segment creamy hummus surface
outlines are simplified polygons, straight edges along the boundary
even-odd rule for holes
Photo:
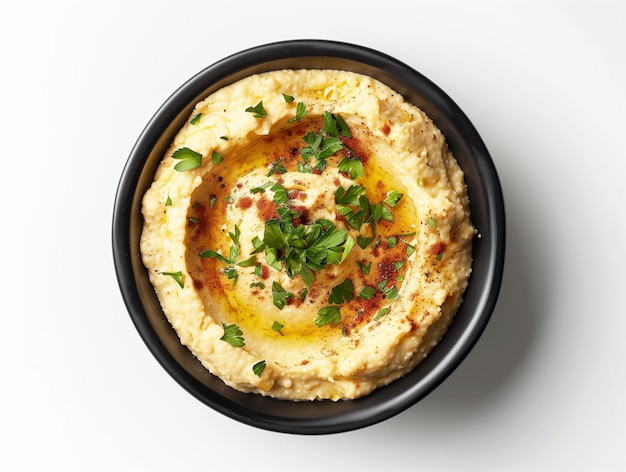
[[[282,70],[252,76],[218,90],[198,104],[166,153],[143,200],[144,226],[140,244],[142,257],[163,310],[181,340],[209,371],[237,390],[293,400],[354,399],[396,379],[413,369],[441,339],[461,302],[471,270],[471,242],[476,230],[471,226],[464,176],[439,130],[426,115],[389,87],[367,76],[335,70]]]

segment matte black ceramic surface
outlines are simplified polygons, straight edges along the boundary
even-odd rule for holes
[[[400,413],[426,396],[458,366],[478,340],[491,316],[499,292],[504,262],[505,230],[504,207],[498,176],[486,147],[472,124],[455,103],[433,83],[410,67],[385,54],[356,45],[321,40],[296,40],[263,45],[230,56],[206,68],[183,85],[163,104],[145,128],[131,152],[121,177],[114,204],[112,235],[114,263],[122,295],[133,322],[146,345],[164,368],[179,384],[203,403],[236,420],[262,429],[299,434],[321,434],[343,432],[372,425]],[[346,401],[291,402],[238,392],[226,386],[203,367],[181,343],[163,314],[140,257],[139,238],[142,226],[141,198],[153,179],[156,168],[175,134],[189,116],[195,103],[216,90],[248,75],[284,68],[344,69],[369,75],[387,84],[429,115],[445,135],[451,149],[465,174],[471,204],[472,220],[479,233],[474,242],[473,270],[463,303],[448,332],[430,355],[409,374],[361,399]]]

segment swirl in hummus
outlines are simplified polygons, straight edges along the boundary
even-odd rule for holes
[[[164,312],[181,340],[209,371],[237,390],[293,400],[358,398],[408,373],[431,351],[449,326],[461,302],[471,270],[471,244],[475,231],[471,225],[464,177],[441,132],[425,114],[387,86],[365,75],[336,70],[280,70],[248,77],[218,90],[197,104],[188,121],[173,140],[143,201],[144,226],[140,244],[142,257]]]

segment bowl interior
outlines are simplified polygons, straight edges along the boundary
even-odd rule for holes
[[[269,430],[302,434],[336,433],[375,424],[404,410],[428,394],[450,374],[467,355],[485,328],[496,302],[503,270],[504,242],[504,209],[499,181],[487,149],[470,121],[454,102],[433,83],[410,67],[382,53],[356,45],[327,41],[303,40],[269,44],[240,52],[208,67],[181,86],[159,109],[143,131],[132,151],[121,177],[116,197],[113,221],[113,254],[118,280],[126,306],[140,335],[157,360],[176,381],[199,400],[227,416],[250,425]],[[297,68],[341,69],[369,75],[390,86],[427,114],[443,132],[451,149],[464,172],[468,189],[473,223],[479,233],[474,242],[473,270],[463,303],[447,333],[428,357],[406,376],[360,399],[348,401],[293,402],[237,392],[209,373],[180,341],[163,314],[140,257],[139,240],[142,227],[141,200],[153,179],[156,168],[175,134],[182,126],[197,102],[216,90],[251,74],[276,70]]]

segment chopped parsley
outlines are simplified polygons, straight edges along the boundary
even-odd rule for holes
[[[191,118],[190,123],[192,125],[196,125],[202,116],[202,113],[199,113],[197,114]]]
[[[352,185],[347,190],[342,187],[338,187],[335,194],[335,200],[337,204],[337,209],[349,226],[358,231],[360,231],[363,224],[367,223],[371,223],[372,227],[372,235],[376,235],[376,227],[380,220],[394,221],[393,215],[386,201],[388,199],[395,205],[400,198],[386,199],[376,204],[371,204],[365,193],[365,188],[357,185]],[[365,248],[371,241],[362,240],[358,242],[360,247]]]
[[[272,290],[273,302],[275,306],[282,310],[284,306],[288,304],[288,299],[294,298],[294,294],[285,290],[278,282],[274,281],[272,285]]]
[[[222,326],[224,330],[224,334],[220,339],[230,344],[235,347],[241,347],[245,346],[245,341],[243,337],[243,333],[239,327],[235,324],[226,325],[223,321]]]
[[[254,374],[260,377],[262,373],[266,367],[266,360],[262,360],[254,364],[252,369]]]
[[[180,161],[174,167],[175,171],[182,172],[186,171],[202,166],[202,155],[199,153],[187,147],[182,147],[173,152],[172,158]]]
[[[362,299],[367,300],[371,299],[375,294],[376,293],[376,289],[375,288],[370,286],[364,285],[359,292],[358,297],[358,298]]]
[[[356,179],[364,175],[363,165],[360,159],[356,158],[344,158],[338,165],[338,170],[349,174],[351,179]]]
[[[387,192],[386,197],[383,201],[383,202],[391,207],[395,207],[399,202],[403,196],[404,195],[394,190]]]
[[[220,163],[224,160],[223,156],[219,153],[215,151],[213,151],[212,154],[212,163],[216,165]]]
[[[176,271],[178,272],[161,272],[162,275],[164,275],[172,277],[181,288],[184,288],[184,284],[182,272],[180,271]]]
[[[374,317],[375,322],[376,321],[380,319],[384,316],[389,312],[390,308],[389,306],[386,306],[377,311],[377,312]]]
[[[339,304],[346,303],[354,299],[354,286],[352,281],[347,277],[342,283],[332,288],[329,294],[328,301],[329,304]]]
[[[314,320],[315,325],[318,327],[322,327],[328,325],[336,326],[341,320],[341,315],[339,306],[327,306],[320,309],[317,316]]]
[[[300,120],[304,118],[308,113],[306,106],[303,102],[298,102],[296,108],[296,113],[295,117],[291,118],[286,122],[291,123],[292,123]]]
[[[279,158],[271,164],[270,169],[270,170],[266,176],[270,176],[276,173],[283,174],[287,172],[287,170],[284,165],[283,162],[284,158]]]
[[[246,112],[253,113],[254,118],[263,118],[267,116],[267,113],[263,105],[263,101],[261,100],[257,105],[248,107],[245,110]]]
[[[365,262],[361,261],[357,261],[357,265],[358,265],[361,271],[364,275],[369,275],[371,269],[372,263],[370,260],[369,264],[365,264]]]

